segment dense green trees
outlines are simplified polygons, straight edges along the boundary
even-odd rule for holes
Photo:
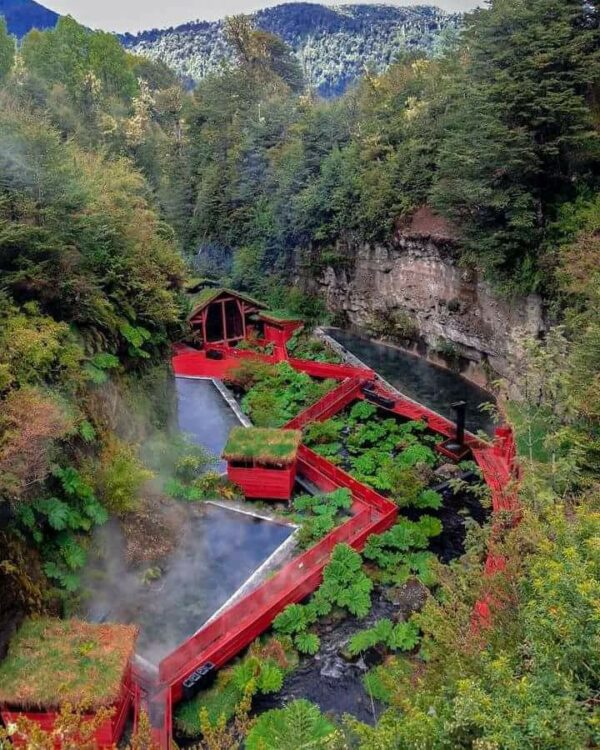
[[[539,256],[548,223],[555,218],[557,205],[574,194],[577,184],[586,180],[597,153],[590,99],[593,84],[598,82],[598,30],[587,5],[577,0],[542,1],[526,3],[506,1],[493,3],[489,9],[476,11],[469,18],[463,44],[469,58],[459,79],[462,95],[454,98],[447,121],[448,133],[440,150],[433,199],[434,205],[449,214],[462,228],[471,259],[530,288],[538,283]]]
[[[77,572],[86,559],[80,536],[107,519],[107,510],[120,513],[135,506],[140,487],[149,475],[137,458],[135,417],[124,430],[116,408],[133,383],[143,382],[143,371],[163,359],[169,341],[180,328],[185,306],[180,291],[184,270],[173,230],[160,215],[160,203],[152,194],[151,177],[160,187],[169,179],[159,161],[177,148],[175,133],[181,105],[174,79],[159,66],[142,64],[125,53],[114,36],[87,31],[67,17],[52,31],[28,34],[13,70],[14,43],[0,27],[0,55],[3,81],[0,90],[0,503],[9,523],[2,536],[0,585],[9,612],[16,590],[38,589],[38,582],[27,582],[37,569],[35,555],[23,553],[24,543],[38,552],[43,573],[61,589],[71,591],[78,587]],[[137,77],[143,71],[150,73],[151,84]],[[34,604],[34,597],[27,595],[25,606]]]
[[[342,99],[328,103],[301,96],[284,84],[285,72],[271,64],[269,76],[256,74],[268,64],[260,32],[251,32],[246,22],[236,21],[231,31],[242,65],[220,77],[209,77],[195,89],[190,137],[197,182],[194,239],[197,246],[217,244],[239,257],[233,279],[252,285],[264,269],[287,268],[289,258],[302,259],[307,248],[312,248],[310,262],[316,273],[325,259],[347,262],[339,242],[354,233],[361,239],[389,240],[397,220],[426,202],[453,220],[462,239],[464,261],[481,268],[493,279],[511,289],[529,290],[551,284],[550,260],[545,250],[548,233],[561,204],[595,185],[598,163],[597,134],[594,128],[594,99],[598,84],[598,20],[595,10],[581,0],[529,3],[499,0],[467,17],[464,34],[433,61],[407,54],[379,78],[368,76]],[[263,63],[256,62],[262,48]]]
[[[5,78],[10,71],[14,63],[15,51],[15,44],[13,39],[9,36],[4,18],[0,17],[0,82]]]

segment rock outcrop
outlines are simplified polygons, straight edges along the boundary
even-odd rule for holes
[[[318,279],[318,285],[330,311],[347,324],[382,338],[395,339],[435,361],[458,367],[464,375],[485,386],[498,377],[505,379],[513,391],[517,386],[526,339],[540,336],[544,329],[542,298],[536,295],[506,300],[475,272],[458,264],[458,245],[454,230],[443,220],[424,207],[406,225],[398,227],[392,241],[387,244],[354,243],[339,253],[355,258],[352,267],[329,265]]]

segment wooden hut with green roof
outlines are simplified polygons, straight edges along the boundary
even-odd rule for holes
[[[20,718],[25,718],[41,727],[45,731],[52,731],[62,706],[68,704],[92,717],[101,709],[109,709],[110,716],[95,729],[94,740],[97,748],[114,748],[120,739],[133,699],[131,670],[138,630],[135,626],[120,624],[95,624],[75,619],[63,620],[45,617],[26,620],[10,642],[7,656],[0,664],[0,714],[5,726],[16,726]],[[14,746],[27,746],[25,740],[16,733],[11,739]]]
[[[188,319],[204,346],[221,344],[232,345],[246,338],[250,328],[255,328],[255,320],[260,311],[266,309],[266,305],[246,294],[225,288],[205,288],[192,298],[193,307]]]
[[[284,429],[235,427],[231,432],[222,456],[228,463],[228,477],[231,482],[241,487],[246,497],[289,501],[292,495],[296,477],[297,456],[302,436],[301,431]]]

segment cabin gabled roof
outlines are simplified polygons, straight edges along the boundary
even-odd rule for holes
[[[215,301],[220,297],[226,295],[236,298],[260,310],[266,309],[267,305],[252,297],[244,293],[224,287],[219,288],[205,288],[192,298],[193,309],[188,319],[192,319],[200,312],[210,304]]]

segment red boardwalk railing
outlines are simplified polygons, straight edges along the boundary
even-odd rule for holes
[[[396,505],[302,444],[298,458],[298,471],[324,492],[343,487],[350,489],[353,498],[352,517],[281,569],[278,573],[234,604],[165,658],[159,666],[159,681],[145,699],[154,720],[154,735],[161,748],[168,750],[171,733],[171,706],[181,698],[183,681],[202,664],[210,661],[217,667],[223,666],[270,626],[274,618],[290,603],[299,602],[315,590],[322,580],[322,573],[336,544],[347,543],[359,551],[372,533],[380,533],[394,524],[397,514]],[[223,378],[229,376],[242,359],[253,358],[271,364],[287,359],[291,366],[314,377],[342,380],[341,384],[288,423],[286,427],[301,428],[312,422],[328,419],[359,398],[366,398],[360,387],[377,376],[371,370],[288,358],[285,346],[279,346],[275,355],[271,356],[219,346],[222,359],[208,359],[206,353],[179,346],[173,359],[173,369],[177,375]],[[470,435],[466,436],[492,494],[493,511],[509,510],[516,514],[519,507],[514,483],[518,476],[514,441],[510,429],[502,428],[494,444],[485,443]],[[386,388],[376,380],[374,392],[395,402],[391,411],[407,419],[425,420],[431,430],[449,438],[456,432],[454,424],[431,410]],[[474,607],[474,625],[478,627],[490,620],[490,599],[485,597]],[[490,549],[485,569],[485,575],[493,575],[504,570],[506,562],[501,556],[494,555]],[[144,691],[137,690],[138,708]]]

